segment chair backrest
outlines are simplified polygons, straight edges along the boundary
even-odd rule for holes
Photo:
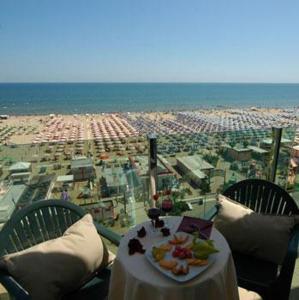
[[[246,179],[231,186],[222,194],[250,208],[256,212],[260,213],[278,215],[287,215],[298,214],[299,212],[296,202],[294,200],[287,192],[277,185],[271,182],[265,180],[257,179]]]
[[[62,236],[65,230],[86,214],[83,209],[69,202],[62,200],[41,200],[14,213],[9,221],[4,226],[0,234],[0,256],[10,253],[23,250],[39,243],[45,241]]]

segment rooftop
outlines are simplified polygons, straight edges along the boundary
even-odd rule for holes
[[[72,182],[74,179],[74,175],[60,175],[62,176],[58,176],[56,181],[59,182]]]
[[[27,162],[18,162],[14,164],[9,168],[9,171],[12,171],[10,172],[15,171],[26,170],[30,169],[31,165],[31,163]]]
[[[248,148],[252,150],[252,151],[260,154],[264,154],[268,153],[268,151],[264,149],[254,146],[248,146]]]
[[[192,170],[192,172],[194,175],[195,176],[199,179],[205,179],[207,176],[205,173],[200,170],[196,169],[198,170]]]
[[[3,223],[7,221],[15,210],[16,205],[21,197],[26,188],[26,185],[20,184],[18,185],[14,185],[10,186],[6,193],[0,195],[0,223]]]
[[[264,139],[262,142],[265,144],[270,144],[268,145],[272,144],[273,140],[270,138],[266,138],[268,139]],[[281,138],[281,144],[291,143],[293,141],[289,140],[291,139]]]
[[[121,167],[117,167],[115,168],[106,168],[104,171],[104,175],[108,187],[114,187],[127,185],[127,179],[125,174],[122,168]]]
[[[185,165],[185,167],[189,169],[190,170],[210,170],[215,168],[209,163],[203,159],[198,155],[194,155],[192,156],[188,156],[178,157],[177,160],[178,161]]]
[[[85,156],[79,156],[81,157],[77,157],[73,159],[72,158],[71,165],[71,169],[74,169],[88,167],[93,167],[93,162],[91,158],[83,157]]]

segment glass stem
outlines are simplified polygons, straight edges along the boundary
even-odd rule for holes
[[[165,218],[166,217],[164,222],[166,227],[168,227],[168,212],[166,212],[165,214]]]

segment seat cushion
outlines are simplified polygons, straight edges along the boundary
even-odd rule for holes
[[[106,268],[107,269],[102,270],[99,274],[92,279],[82,287],[80,289],[73,292],[63,297],[62,300],[81,300],[96,299],[100,300],[105,298],[108,294],[109,289],[110,269]]]
[[[277,279],[278,270],[278,266],[274,263],[263,260],[244,254],[237,252],[232,252],[239,284],[239,285],[248,289],[256,289],[256,286],[259,286],[260,290],[264,291],[270,287],[273,282]]]
[[[258,214],[246,207],[222,195],[219,195],[218,202],[219,206],[219,210],[214,222],[215,226],[226,238],[232,250],[236,251],[256,257],[262,260],[266,260],[278,264],[282,264],[287,251],[288,243],[292,229],[295,224],[295,217],[291,216],[278,216]]]
[[[44,242],[22,251],[4,256],[2,260],[8,271],[30,294],[33,300],[38,299],[50,300],[61,299],[62,295],[77,289],[92,278],[97,271],[104,268],[108,262],[109,254],[93,223],[92,216],[88,214],[68,228],[65,232],[62,237]]]

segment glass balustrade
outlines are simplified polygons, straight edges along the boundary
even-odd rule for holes
[[[161,208],[163,200],[171,200],[173,207],[169,214],[204,217],[216,201],[216,195],[234,183],[247,178],[258,178],[270,180],[273,169],[275,137],[272,128],[262,130],[258,129],[201,133],[186,133],[182,134],[160,133],[157,137],[157,156],[155,176],[155,189],[153,193],[149,168],[149,143],[146,135],[129,137],[114,138],[110,137],[85,140],[75,138],[56,141],[35,141],[30,144],[2,144],[0,148],[0,221],[2,225],[8,220],[14,211],[42,199],[59,199],[73,202],[92,214],[95,220],[102,223],[120,233],[125,233],[130,227],[147,219],[146,210],[154,203]],[[294,150],[295,128],[283,128],[275,176],[276,183],[289,191],[296,198],[298,194],[298,151]]]

